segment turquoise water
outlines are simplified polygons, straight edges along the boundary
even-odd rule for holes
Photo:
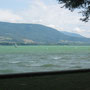
[[[13,46],[0,46],[0,74],[18,73],[29,72],[36,72],[51,71],[66,70],[79,69],[90,68],[90,46],[19,46],[16,48]]]

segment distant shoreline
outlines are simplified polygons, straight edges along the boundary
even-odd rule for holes
[[[48,44],[49,45],[43,44],[44,45],[40,44],[42,45],[38,44],[40,45],[17,45],[17,47],[20,46],[90,46],[90,45],[62,45],[52,44],[54,45],[50,44],[52,45]],[[15,46],[13,45],[0,45],[1,46]]]

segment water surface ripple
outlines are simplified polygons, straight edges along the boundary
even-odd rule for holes
[[[70,53],[66,52],[68,53],[64,52],[66,53],[60,52],[56,52],[56,50],[53,54],[53,52],[45,52],[41,51],[43,52],[35,52],[31,53],[33,52],[27,53],[29,52],[25,53],[27,52],[23,53],[0,53],[0,74],[16,73],[29,72],[33,72],[48,71],[68,70],[77,69],[83,69],[90,68],[90,53],[88,52],[83,52],[75,53],[75,52]]]

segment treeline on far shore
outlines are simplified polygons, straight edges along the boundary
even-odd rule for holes
[[[0,43],[0,45],[5,46],[23,46],[27,45],[25,46],[34,45],[63,45],[61,46],[65,45],[69,45],[68,46],[72,45],[85,46],[90,46],[90,43],[82,42],[73,42],[69,43],[71,42],[67,43],[29,43],[17,42],[2,42],[4,43]]]

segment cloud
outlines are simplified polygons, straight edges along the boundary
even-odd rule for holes
[[[76,27],[73,31],[73,32],[80,33],[87,31],[82,29],[81,29],[78,27]]]
[[[74,28],[72,31],[73,33],[77,33],[86,37],[90,38],[90,30],[85,29],[78,27]]]
[[[15,14],[8,10],[1,10],[0,8],[0,21],[11,22],[15,23],[20,22],[23,20],[21,16]]]
[[[48,25],[46,25],[52,28],[56,28],[56,26],[52,24]]]
[[[48,5],[44,3],[40,0],[34,0],[30,2],[30,5],[27,10],[26,10],[22,12],[21,13],[21,14],[25,20],[27,22],[44,24],[45,25],[51,25],[49,24],[55,25],[55,26],[60,28],[60,26],[66,27],[64,26],[67,25],[68,25],[77,23],[78,25],[79,21],[79,17],[76,17],[79,15],[75,13],[74,14],[69,11],[66,9],[60,8],[60,5],[57,4],[53,5],[55,4],[49,5]]]

